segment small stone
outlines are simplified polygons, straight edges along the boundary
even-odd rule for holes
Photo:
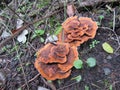
[[[105,75],[109,75],[111,72],[112,71],[108,68],[103,68]]]
[[[107,56],[107,59],[110,60],[112,59],[112,56],[108,55],[110,56]]]
[[[103,60],[104,63],[108,63],[106,59]]]

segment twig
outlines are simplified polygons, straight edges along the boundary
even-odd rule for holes
[[[31,42],[28,42],[28,43],[32,49],[36,52],[37,52],[37,48],[36,50],[34,46],[29,43]]]
[[[120,45],[120,41],[118,36],[115,31],[112,31],[114,30],[108,27],[98,27],[100,28],[107,29],[111,31],[115,34],[119,47]]]
[[[64,19],[66,20],[67,15],[66,14],[67,11],[66,10],[67,3],[66,0],[64,2]],[[62,27],[62,42],[64,42],[64,31]]]
[[[29,83],[36,79],[40,74],[37,74],[37,75],[28,81],[28,83]],[[20,87],[22,88],[27,84],[24,84]]]
[[[113,9],[113,31],[115,31],[115,9]]]
[[[50,83],[46,81],[42,76],[41,78],[45,84],[51,88],[53,90],[57,90],[53,83],[51,81]]]
[[[62,90],[66,88],[76,84],[80,82],[75,82],[73,83],[68,85],[58,89],[56,90]]]
[[[120,48],[120,41],[118,36],[115,31],[112,31],[114,30],[108,27],[100,27],[98,28],[107,29],[113,32],[116,38],[116,40],[118,44],[118,46],[114,53],[116,53]]]
[[[100,88],[102,88],[97,85],[93,83],[91,85],[96,87],[100,89]]]
[[[20,17],[10,6],[5,3],[6,7],[12,11],[17,17],[23,21],[24,21],[25,24],[28,24],[28,22]],[[32,31],[32,27],[30,26],[31,31]]]
[[[34,21],[22,26],[23,27],[18,28],[17,31],[18,32],[16,32],[8,38],[7,38],[3,41],[0,43],[0,47],[1,49],[3,45],[10,40],[15,37],[22,31],[31,25],[37,22],[49,17],[63,10],[64,9],[60,9],[60,10],[54,12],[48,15]]]
[[[20,17],[11,7],[6,4],[4,5],[9,9],[18,17],[27,24],[27,22]]]
[[[22,69],[22,70],[24,77],[25,82],[27,86],[27,90],[29,90],[29,87],[28,82],[26,78],[26,75],[24,69],[22,65],[22,61],[21,61],[20,57],[18,57],[18,59],[21,67]],[[17,48],[16,50],[17,56],[19,56],[19,55]],[[16,46],[16,44],[14,40],[13,38],[14,46]]]
[[[120,41],[118,36],[115,31],[115,21],[116,23],[115,16],[115,9],[113,9],[113,30],[115,33],[116,39],[117,37],[118,45],[119,45],[117,49],[116,48],[115,53],[119,50],[120,46]]]

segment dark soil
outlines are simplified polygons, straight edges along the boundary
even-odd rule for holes
[[[105,17],[101,20],[101,26],[100,24],[95,38],[86,42],[79,47],[78,46],[78,51],[80,55],[80,59],[84,61],[83,69],[79,70],[72,68],[72,72],[70,76],[70,77],[67,78],[62,80],[57,80],[53,81],[53,83],[57,89],[58,90],[88,90],[84,88],[86,87],[84,86],[88,86],[90,90],[120,90],[120,49],[117,47],[120,47],[120,43],[118,43],[118,39],[120,42],[120,6],[115,6],[114,4],[113,8],[114,7],[116,13],[115,18],[116,19],[115,26],[115,31],[112,31],[113,16],[113,12],[109,11],[106,7],[102,6],[99,6],[88,11],[86,9],[83,11],[79,11],[79,16],[86,16],[90,17],[94,20],[99,22],[100,20],[99,16],[102,15]],[[21,68],[19,60],[16,57],[16,51],[11,52],[13,53],[4,52],[0,52],[0,72],[4,73],[5,78],[5,82],[1,81],[0,82],[3,82],[3,85],[0,86],[0,90],[18,90],[21,86],[21,90],[27,90],[27,87],[25,83],[25,79],[24,78],[28,79],[26,80],[28,81],[35,77],[38,73],[34,66],[35,58],[35,51],[31,46],[31,45],[37,50],[43,46],[44,44],[39,42],[39,38],[36,38],[29,43],[31,44],[25,44],[28,46],[26,47],[25,48],[23,44],[17,44],[19,45],[18,52],[21,52],[20,59],[22,63],[23,68],[25,72],[26,77],[25,78]],[[49,88],[51,87],[47,86],[43,80],[40,75],[38,77],[34,79],[30,82],[28,84],[30,90],[37,90],[38,86],[47,87],[45,88]],[[113,54],[109,54],[103,50],[102,45],[104,42],[108,42],[114,49],[114,53]],[[92,57],[97,60],[97,64],[94,68],[90,68],[85,63],[88,57]],[[83,76],[82,77],[82,81],[81,81],[77,83],[75,80],[70,79],[74,77],[79,75]],[[100,41],[94,48],[90,49],[89,45],[95,40]],[[12,39],[8,44],[9,48],[11,48],[15,46],[10,44],[14,42],[12,42]],[[110,71],[107,75],[106,73],[106,68]],[[109,89],[111,85],[112,85],[112,89]],[[46,38],[46,36],[43,37]]]

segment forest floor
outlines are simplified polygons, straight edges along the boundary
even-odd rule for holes
[[[87,41],[80,46],[78,48],[79,55],[81,60],[84,62],[90,57],[96,58],[97,64],[95,67],[91,68],[84,64],[82,69],[78,70],[73,67],[71,75],[67,78],[65,79],[52,81],[52,84],[49,85],[49,84],[38,72],[34,66],[34,64],[36,57],[36,52],[37,50],[45,45],[45,41],[47,37],[47,34],[54,35],[56,28],[60,26],[64,20],[68,17],[65,11],[65,10],[67,3],[62,4],[64,6],[59,6],[60,4],[56,4],[58,0],[35,0],[34,2],[31,0],[25,0],[27,1],[18,0],[16,3],[15,0],[12,0],[12,2],[2,5],[1,3],[0,18],[0,43],[6,39],[12,36],[11,33],[14,34],[15,31],[18,24],[17,23],[21,19],[24,23],[24,25],[28,22],[30,22],[45,16],[48,15],[48,17],[43,19],[40,21],[36,23],[31,25],[27,28],[25,29],[29,32],[28,33],[25,37],[26,39],[24,44],[17,40],[17,39],[19,35],[17,35],[6,42],[4,44],[0,49],[0,90],[38,90],[38,87],[44,87],[51,90],[51,87],[55,86],[57,90],[120,90],[120,2],[111,2],[107,3],[103,2],[98,4],[96,4],[93,6],[88,6],[80,7],[79,4],[75,4],[75,6],[77,10],[78,11],[76,15],[80,17],[82,16],[85,17],[89,17],[91,18],[98,23],[98,29],[95,38]],[[114,52],[110,54],[104,51],[102,45],[105,41],[106,42],[113,48]],[[79,75],[83,76],[80,82],[76,82],[78,81],[71,79]],[[35,31],[37,30],[42,30],[46,33],[44,33],[40,35],[39,34],[35,36]],[[54,14],[54,11],[58,11],[60,12]],[[96,41],[100,42],[96,44],[93,43]],[[50,12],[54,15],[49,16]],[[92,48],[89,46],[93,46]]]

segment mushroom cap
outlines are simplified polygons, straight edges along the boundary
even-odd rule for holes
[[[49,80],[52,80],[65,78],[69,76],[71,72],[71,69],[73,66],[74,59],[75,61],[78,57],[77,47],[70,47],[69,43],[67,43],[57,42],[56,45],[50,43],[46,45],[37,52],[37,57],[35,61],[35,64],[34,64],[39,73],[45,78]]]
[[[98,27],[96,22],[95,22],[90,18],[86,17],[82,17],[78,18],[77,16],[72,16],[74,17],[71,17],[65,20],[67,21],[63,22],[62,27],[63,28],[64,36],[63,37],[62,33],[62,32],[58,35],[59,41],[62,41],[62,36],[63,38],[64,37],[64,41],[67,43],[70,43],[71,46],[78,46],[86,41],[95,37],[96,33]]]
[[[66,62],[66,55],[68,54],[69,50],[69,44],[65,43],[59,43],[59,41],[56,45],[49,43],[44,46],[44,47],[39,50],[38,50],[37,54],[37,58],[40,62],[47,63],[62,63]]]
[[[69,47],[70,47],[68,43],[64,43],[58,42],[57,43],[54,47],[51,48],[51,53],[49,54],[49,58],[50,57],[52,62],[57,62],[62,63],[66,62],[67,59],[66,56],[67,55],[69,51]]]
[[[58,66],[61,70],[65,72],[71,69],[73,66],[74,61],[78,59],[78,55],[77,48],[73,46],[72,48],[71,46],[69,53],[67,57],[67,61],[66,62],[62,64],[58,64]]]
[[[43,63],[38,60],[36,60],[35,65],[36,68],[41,75],[48,80],[53,80],[66,78],[70,75],[71,71],[72,70],[70,70],[66,72],[64,72],[58,68],[57,64],[47,64]]]
[[[53,46],[53,45],[49,43],[45,45],[44,48],[39,49],[37,53],[37,60],[39,60],[41,62],[46,63],[50,63],[50,58],[48,56],[50,52],[50,51]]]

